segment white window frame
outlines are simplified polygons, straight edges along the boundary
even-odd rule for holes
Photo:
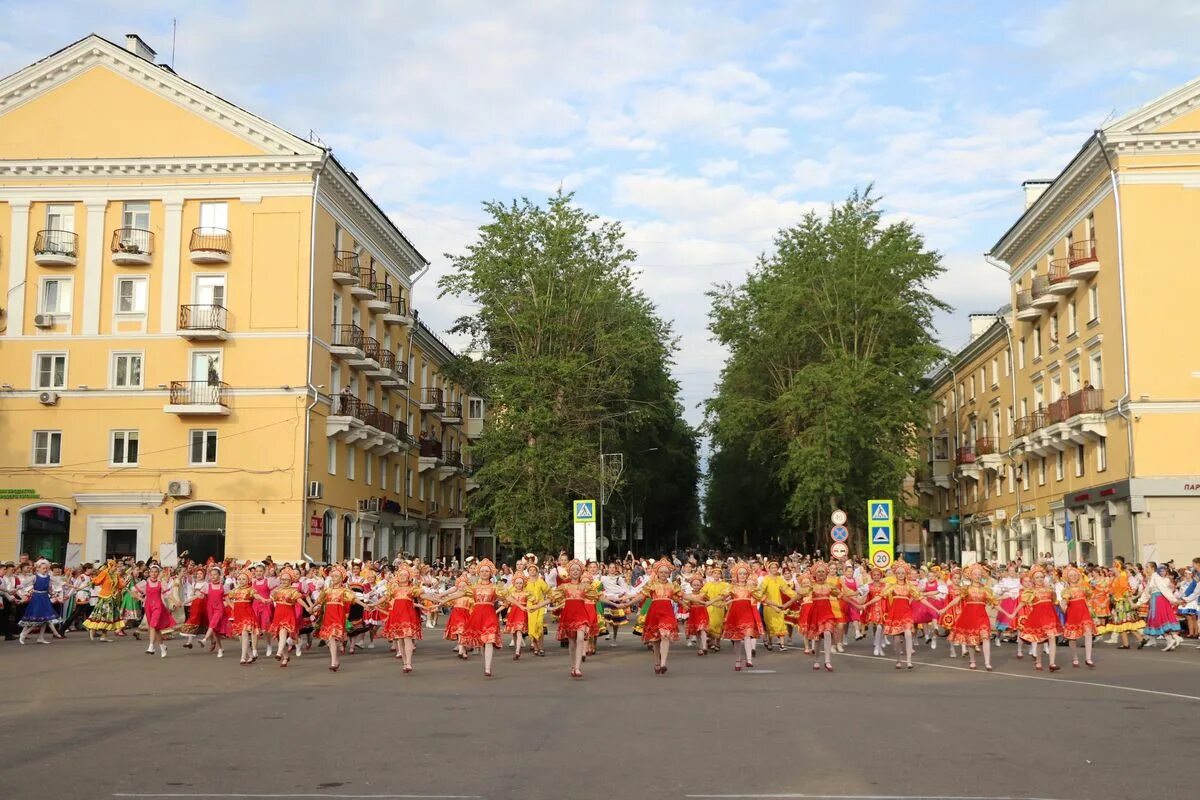
[[[1077,444],[1075,454],[1075,478],[1083,477],[1085,473],[1086,463],[1086,446],[1082,444]]]
[[[229,230],[229,201],[204,201],[199,204],[198,213],[198,227],[206,230],[210,229]],[[221,218],[205,220],[205,209],[211,209],[211,216]],[[219,208],[221,213],[216,213]]]
[[[347,465],[346,476],[347,480],[353,481],[356,480],[356,472],[357,450],[352,444],[347,444],[346,451],[347,458],[346,461]]]
[[[144,351],[110,351],[109,387],[113,389],[135,389],[139,390],[144,388],[146,359]],[[136,384],[124,385],[118,384],[118,361],[123,358],[133,358],[135,356],[139,361],[139,380]]]
[[[49,314],[55,317],[63,317],[70,318],[73,312],[73,279],[69,277],[49,276],[42,276],[39,282],[39,288],[38,307],[39,313]],[[57,294],[59,302],[54,310],[47,308],[46,300],[46,286],[49,282],[58,284]],[[58,310],[57,306],[61,304],[64,287],[68,296],[65,310]]]
[[[110,430],[109,453],[109,463],[111,467],[121,468],[138,467],[140,458],[140,439],[139,430],[135,429]],[[135,455],[134,460],[129,460],[129,444],[131,440],[138,443],[138,451]],[[115,450],[118,440],[122,441],[122,451],[121,455],[124,460],[118,461],[114,458]]]
[[[148,277],[142,276],[128,276],[122,275],[115,278],[113,305],[115,314],[120,317],[127,318],[140,318],[146,316],[150,305],[149,292],[150,287]],[[144,287],[143,296],[144,308],[141,310],[121,311],[121,285],[127,282],[135,286],[139,284]],[[137,298],[136,287],[133,296],[135,303]]]
[[[1098,296],[1098,286],[1094,284],[1089,287],[1088,294],[1089,314],[1088,325],[1099,323],[1100,315],[1100,308]]]
[[[1063,451],[1060,450],[1056,451],[1055,466],[1055,477],[1056,481],[1062,481],[1065,477],[1065,456]]]
[[[373,459],[369,451],[364,451],[364,485],[368,487],[372,486],[373,482]]]
[[[151,209],[151,205],[150,201],[124,201],[122,205],[122,223],[121,227],[125,228],[145,230],[150,231]],[[145,224],[139,224],[136,216],[145,213]],[[144,209],[131,209],[131,206],[144,206]]]
[[[36,430],[32,431],[31,465],[38,467],[56,467],[62,465],[62,431],[55,429],[49,430]],[[45,441],[41,447],[45,452],[46,461],[38,462],[39,441],[40,436],[45,436]],[[58,458],[55,462],[50,460],[53,449],[53,442],[57,437],[58,447]]]
[[[69,384],[69,353],[65,351],[39,351],[34,353],[32,375],[30,384],[33,389],[38,391],[47,390],[54,390],[59,391],[66,390]],[[52,364],[50,377],[51,385],[41,385],[40,381],[41,373],[41,362],[43,358],[57,359],[61,357],[63,361],[63,372],[61,385],[53,385],[54,379],[54,370]]]
[[[1103,472],[1107,470],[1107,447],[1105,438],[1099,438],[1096,444],[1097,466],[1097,472]]]
[[[468,418],[474,420],[478,420],[483,418],[483,401],[479,398],[470,398],[468,404]]]
[[[191,467],[202,467],[215,466],[219,461],[219,436],[216,429],[190,429],[188,439],[188,462]],[[198,433],[202,437],[201,448],[201,455],[204,460],[199,461],[193,460],[193,443]],[[208,448],[208,441],[210,434],[213,440],[214,457],[212,461],[207,460],[206,455]]]
[[[337,476],[337,455],[338,441],[332,438],[329,442],[327,461],[327,473],[332,476]]]
[[[411,468],[405,468],[405,496],[409,498],[413,498],[414,488],[413,473]]]
[[[1103,354],[1100,352],[1090,354],[1088,361],[1089,365],[1089,370],[1087,382],[1095,389],[1099,390],[1103,388]]]

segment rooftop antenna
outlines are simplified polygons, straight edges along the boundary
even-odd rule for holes
[[[175,67],[176,36],[177,28],[177,18],[173,18],[172,23],[172,38],[171,61],[171,67],[173,71]]]

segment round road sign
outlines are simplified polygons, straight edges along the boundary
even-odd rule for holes
[[[892,563],[892,557],[890,553],[885,550],[881,550],[874,553],[871,558],[873,565],[881,569],[887,569]]]
[[[848,540],[849,536],[848,528],[842,525],[837,525],[831,529],[831,537],[834,542],[844,542]]]
[[[847,515],[844,510],[838,509],[833,512],[831,516],[831,522],[836,526],[844,526],[847,520]]]
[[[843,542],[835,542],[831,548],[831,555],[837,559],[844,559],[848,554],[848,546]]]

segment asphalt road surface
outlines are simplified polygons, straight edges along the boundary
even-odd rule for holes
[[[1072,669],[1066,655],[1059,674],[1037,673],[1007,645],[995,659],[995,673],[969,672],[942,648],[920,650],[915,671],[895,671],[892,660],[872,658],[864,639],[836,658],[834,674],[816,673],[801,652],[760,653],[754,672],[735,673],[729,648],[701,659],[681,644],[673,649],[668,675],[654,676],[649,656],[625,629],[618,647],[587,661],[584,680],[570,680],[567,653],[552,645],[545,658],[498,653],[493,679],[484,679],[480,657],[461,663],[439,637],[419,644],[414,674],[404,675],[384,644],[344,659],[340,673],[328,672],[325,649],[315,649],[285,670],[267,658],[242,668],[234,646],[222,660],[171,643],[168,659],[144,655],[144,643],[90,644],[81,633],[45,646],[0,643],[0,678],[6,694],[0,719],[0,798],[398,798],[403,797],[671,799],[712,797],[883,798],[1057,798],[1062,800],[1176,796],[1190,784],[1200,742],[1200,653],[1189,642],[1172,654],[1098,647],[1098,669]]]

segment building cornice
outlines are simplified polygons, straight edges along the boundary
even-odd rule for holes
[[[165,498],[165,494],[158,492],[109,492],[75,493],[73,497],[77,505],[86,507],[95,506],[127,506],[156,507],[161,505]]]
[[[414,339],[421,346],[423,351],[440,364],[444,364],[458,357],[450,347],[439,338],[423,323],[418,320],[415,325],[414,332]]]
[[[132,178],[232,177],[271,174],[304,176],[311,179],[321,160],[320,156],[274,155],[155,158],[91,159],[0,160],[0,180],[15,180],[26,179],[42,181],[62,180]]]

